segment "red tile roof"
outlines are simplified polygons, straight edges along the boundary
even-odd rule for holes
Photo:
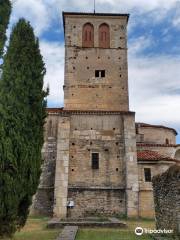
[[[180,162],[179,160],[171,158],[167,156],[162,155],[155,151],[145,150],[141,150],[143,151],[137,151],[137,157],[138,161],[158,161],[160,160],[167,161]]]

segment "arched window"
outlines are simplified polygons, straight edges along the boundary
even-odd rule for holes
[[[169,144],[169,139],[166,138],[165,142],[168,146]]]
[[[91,23],[87,23],[83,26],[82,39],[82,46],[85,47],[94,47],[94,28],[92,24]]]
[[[99,30],[99,47],[102,48],[109,48],[110,46],[110,33],[109,26],[105,23],[104,23],[100,25]]]

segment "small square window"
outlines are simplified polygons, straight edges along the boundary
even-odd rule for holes
[[[95,70],[95,77],[98,78],[104,78],[105,76],[105,70]]]
[[[91,158],[92,162],[92,169],[99,169],[99,153],[92,153],[91,157],[92,159]]]
[[[151,182],[151,169],[149,168],[144,168],[144,174],[145,182]]]

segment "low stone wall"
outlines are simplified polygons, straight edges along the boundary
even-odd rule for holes
[[[161,229],[174,230],[175,235],[176,234],[180,233],[180,165],[173,165],[173,166],[169,168],[166,172],[160,175],[154,177],[152,181],[153,183],[154,200],[155,206],[156,223],[157,229]]]

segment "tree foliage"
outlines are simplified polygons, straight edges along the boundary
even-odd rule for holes
[[[11,10],[11,2],[8,0],[0,0],[0,58],[2,57],[4,45],[6,40],[6,32],[9,21]]]
[[[6,54],[4,58],[2,78],[0,82],[0,235],[11,235],[25,224],[28,214],[28,210],[32,200],[32,197],[36,192],[39,181],[41,163],[42,165],[41,152],[43,141],[43,127],[46,115],[45,109],[46,105],[45,99],[47,92],[43,91],[43,80],[45,73],[45,67],[40,53],[38,39],[35,38],[33,30],[29,23],[22,18],[13,28],[10,38],[10,42]]]

